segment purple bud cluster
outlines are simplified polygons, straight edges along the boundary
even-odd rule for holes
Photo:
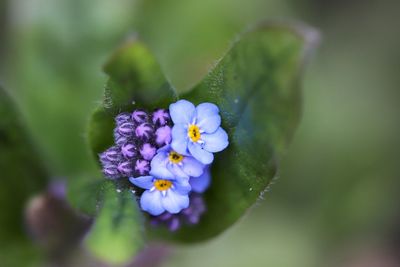
[[[203,199],[202,194],[192,192],[189,197],[190,199],[190,204],[188,208],[184,209],[178,214],[172,214],[168,212],[164,212],[164,213],[158,216],[151,216],[151,224],[154,226],[158,226],[162,225],[166,226],[169,230],[173,232],[178,230],[184,225],[194,225],[198,223],[202,214],[206,211],[206,207]]]
[[[150,113],[138,108],[131,113],[126,112],[118,114],[115,119],[114,140],[116,144],[99,155],[100,161],[103,167],[103,172],[106,177],[110,179],[116,179],[124,177],[136,177],[150,174],[150,161],[155,155],[158,149],[171,142],[171,121],[169,111],[165,109],[158,109]]]

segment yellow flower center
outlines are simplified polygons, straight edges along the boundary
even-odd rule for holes
[[[176,164],[182,161],[184,157],[180,154],[174,151],[171,151],[169,154],[168,159],[169,157],[169,161]]]
[[[172,182],[168,180],[156,180],[155,182],[154,180],[154,185],[157,190],[162,191],[168,190],[172,185]]]
[[[188,135],[190,139],[194,142],[197,142],[201,137],[201,135],[199,127],[196,125],[190,125],[188,129]]]

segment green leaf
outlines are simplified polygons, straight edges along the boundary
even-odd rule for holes
[[[33,245],[27,236],[24,223],[23,212],[27,200],[33,195],[39,192],[45,188],[49,175],[40,159],[40,156],[27,133],[19,113],[16,108],[14,103],[6,91],[0,87],[0,166],[1,173],[0,184],[0,209],[3,213],[0,217],[0,251],[5,253],[0,253],[0,257],[3,264],[11,266],[21,265],[30,266],[37,262],[42,256]]]
[[[309,29],[280,25],[262,25],[242,35],[212,71],[192,90],[180,97],[194,103],[209,102],[215,103],[220,109],[224,129],[228,132],[230,144],[224,152],[216,154],[212,167],[212,184],[209,190],[204,194],[207,210],[197,226],[182,228],[178,233],[172,233],[166,232],[153,234],[153,238],[166,238],[174,240],[189,242],[205,240],[222,232],[235,222],[259,199],[277,173],[279,160],[294,133],[299,120],[301,99],[300,80],[304,63],[311,44],[310,37],[315,37],[315,33]]]
[[[108,147],[112,145],[113,139],[112,131],[114,127],[114,117],[119,113],[123,111],[131,111],[137,108],[143,108],[151,110],[160,107],[168,107],[169,103],[176,101],[177,97],[174,89],[165,78],[157,61],[145,45],[138,40],[134,39],[127,42],[114,53],[104,68],[105,72],[110,76],[106,86],[103,104],[94,112],[89,123],[88,134],[90,146],[96,157],[98,153],[102,152]]]
[[[104,194],[104,203],[92,229],[88,237],[85,241],[89,249],[97,258],[113,264],[122,264],[133,258],[137,251],[142,248],[143,244],[142,224],[141,213],[137,205],[134,193],[129,190],[117,190],[113,183],[109,182]]]
[[[43,189],[49,176],[42,162],[40,162],[40,155],[33,145],[21,120],[21,115],[17,112],[14,103],[6,91],[0,87],[0,168],[1,172],[0,187],[0,209],[4,216],[0,216],[0,234],[1,238],[0,245],[4,241],[11,239],[23,238],[25,234],[24,230],[22,212],[25,204],[29,197]]]
[[[233,43],[230,49],[211,72],[192,90],[179,97],[196,103],[211,102],[217,104],[220,108],[223,128],[228,132],[230,144],[226,150],[216,155],[212,168],[212,185],[204,195],[207,206],[207,211],[196,226],[185,226],[173,234],[165,229],[151,227],[146,223],[146,239],[169,240],[184,242],[196,242],[216,236],[237,221],[260,197],[277,173],[279,160],[294,133],[300,117],[301,98],[300,81],[304,64],[315,40],[316,35],[314,30],[301,26],[292,25],[262,24],[244,34]],[[176,100],[174,92],[165,80],[156,64],[154,59],[143,45],[135,41],[117,51],[105,68],[110,77],[103,105],[96,110],[92,118],[89,129],[90,144],[95,156],[112,145],[112,139],[114,123],[112,118],[120,111],[131,111],[138,106],[148,109],[167,106]],[[132,227],[136,228],[142,221],[132,222]],[[149,66],[154,66],[153,71],[149,71]],[[135,105],[130,104],[135,100]]]
[[[74,179],[70,179],[67,183],[67,188],[66,197],[69,203],[77,210],[83,213],[94,217],[98,211],[97,207],[101,204],[104,198],[104,192],[108,185],[109,181],[101,177],[96,177],[89,175],[82,174],[84,175],[74,176]]]

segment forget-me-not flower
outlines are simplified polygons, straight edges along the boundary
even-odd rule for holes
[[[137,178],[129,178],[130,182],[139,187],[145,189],[140,199],[140,205],[142,209],[152,215],[157,216],[166,211],[173,214],[179,213],[183,209],[187,208],[189,205],[189,198],[188,194],[191,189],[188,180],[177,180],[159,179],[152,176],[141,176]]]
[[[214,158],[213,153],[221,151],[229,145],[227,133],[220,127],[221,120],[218,107],[214,104],[210,103],[204,103],[200,104],[196,107],[190,102],[186,100],[180,100],[175,103],[171,104],[169,108],[171,118],[174,124],[172,131],[172,140],[171,147],[177,152],[183,155],[191,155],[204,164],[210,164]]]
[[[151,173],[155,176],[161,178],[169,179],[180,178],[184,178],[189,179],[189,177],[197,177],[202,175],[205,165],[200,162],[193,157],[188,155],[183,155],[178,153],[172,149],[170,145],[166,145],[158,150],[156,156],[152,159],[151,164]]]

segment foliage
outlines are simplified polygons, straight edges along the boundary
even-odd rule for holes
[[[210,238],[220,233],[240,218],[248,208],[254,204],[276,175],[280,158],[296,127],[299,119],[301,94],[300,87],[300,80],[304,63],[314,37],[312,30],[295,25],[261,24],[241,36],[209,74],[189,92],[178,97],[196,104],[207,101],[217,104],[221,111],[223,126],[227,131],[230,139],[230,145],[227,150],[216,157],[212,170],[212,186],[205,196],[208,211],[197,226],[184,228],[172,234],[165,230],[152,228],[147,224],[143,239],[170,240],[181,242],[195,242]],[[130,111],[138,107],[149,109],[159,108],[167,108],[170,103],[177,99],[173,88],[163,76],[155,59],[143,43],[136,39],[124,44],[111,58],[104,69],[110,78],[105,90],[105,100],[92,117],[89,128],[89,140],[95,157],[112,143],[113,118],[120,112]],[[134,229],[140,228],[141,221],[125,220]],[[102,227],[98,221],[96,231],[110,232],[107,229],[98,230]],[[127,240],[121,239],[121,244],[128,244]],[[125,235],[128,240],[133,236]],[[109,224],[101,224],[108,228]],[[103,247],[97,243],[97,248]]]

